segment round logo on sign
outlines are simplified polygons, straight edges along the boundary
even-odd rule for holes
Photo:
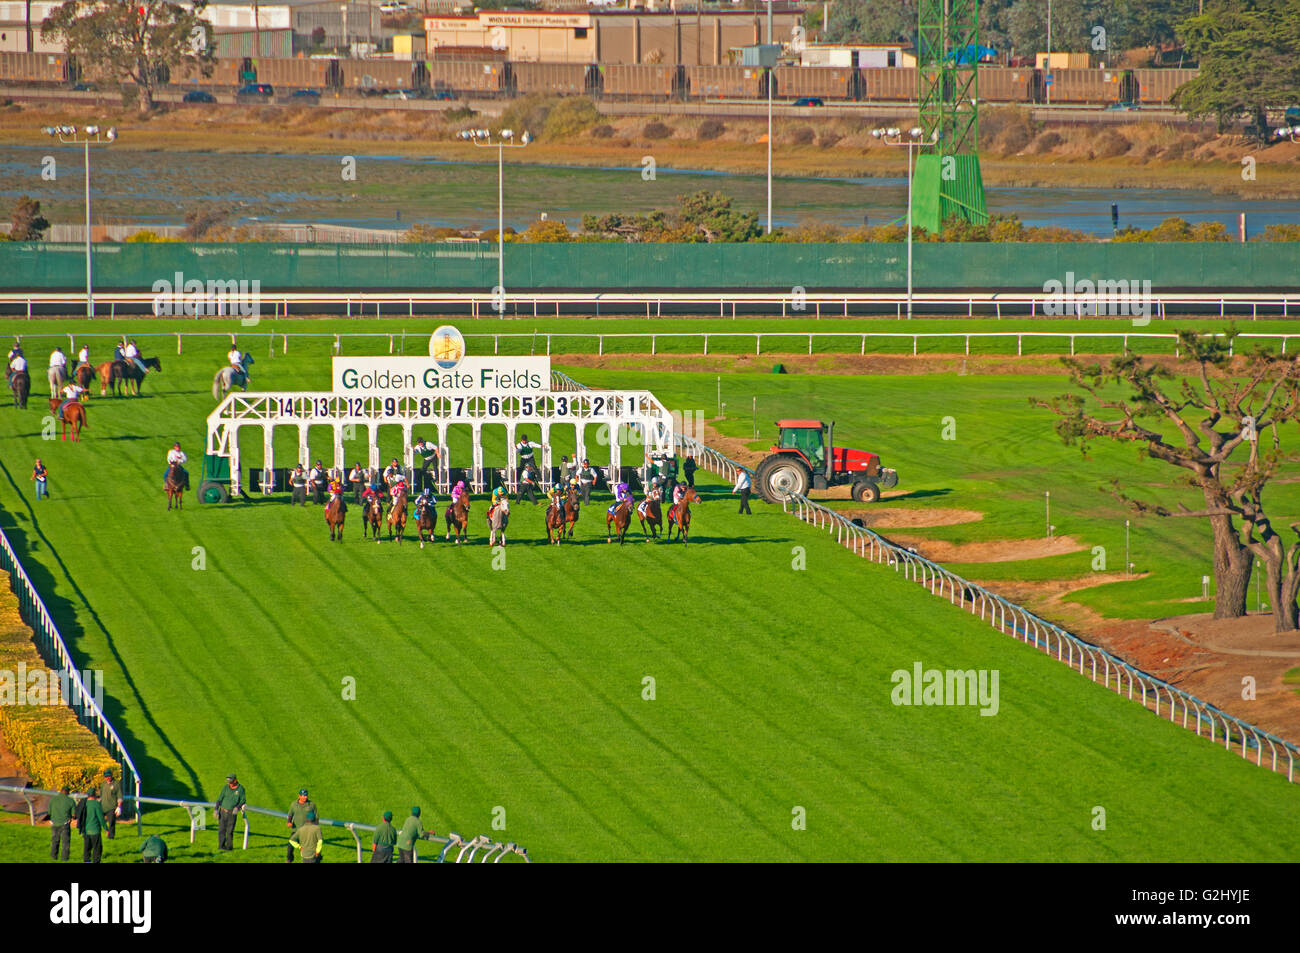
[[[460,364],[466,353],[465,341],[458,329],[453,326],[447,325],[436,329],[430,338],[430,355],[442,370],[452,370]]]

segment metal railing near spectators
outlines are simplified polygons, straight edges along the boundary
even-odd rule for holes
[[[454,831],[445,836],[426,834],[425,841],[442,845],[434,862],[474,862],[479,852],[484,852],[477,862],[486,863],[490,858],[495,864],[508,855],[517,855],[527,862],[531,862],[527,849],[512,842],[499,842],[483,834],[466,840]],[[183,808],[189,817],[189,840],[193,845],[199,830],[207,830],[205,812],[216,807],[214,802],[195,800],[142,797],[137,794],[135,798],[123,798],[162,807]],[[348,821],[319,818],[321,827],[346,829],[355,841],[357,863],[365,863],[363,844],[359,832],[376,832],[377,826]],[[19,794],[27,804],[30,826],[36,825],[36,808],[33,796],[53,796],[57,791],[0,784],[0,790]],[[288,813],[249,805],[241,813],[243,824],[242,850],[247,850],[250,836],[247,812],[287,821]],[[79,800],[86,795],[73,793],[73,798]],[[414,859],[419,860],[417,847]]]
[[[1103,685],[1136,700],[1159,716],[1166,710],[1170,721],[1177,723],[1180,710],[1182,727],[1196,730],[1198,737],[1208,730],[1209,740],[1231,750],[1238,746],[1244,759],[1254,750],[1256,765],[1264,766],[1263,753],[1268,746],[1270,770],[1281,772],[1284,758],[1287,780],[1295,783],[1300,747],[1238,718],[1134,666],[1012,602],[859,525],[831,509],[799,495],[781,505],[803,521],[835,535],[837,543],[870,560],[892,567],[934,594],[977,614],[993,627],[1041,650],[1097,681],[1100,674]],[[751,469],[691,437],[678,434],[675,441],[682,451],[692,453],[700,466],[733,482],[741,471],[753,474]],[[559,371],[551,372],[555,389],[575,390],[588,388]]]
[[[66,700],[81,724],[91,730],[106,749],[120,764],[122,789],[134,791],[134,798],[139,802],[141,793],[141,777],[119,735],[84,682],[52,617],[21,563],[7,535],[0,528],[0,569],[8,572],[12,589],[18,599],[21,617],[34,631],[37,648],[47,664],[64,674],[70,690]]]

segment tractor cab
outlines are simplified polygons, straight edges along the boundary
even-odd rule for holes
[[[759,494],[772,503],[807,493],[811,489],[822,490],[839,485],[850,485],[853,499],[863,502],[874,502],[880,498],[880,491],[897,485],[897,471],[881,467],[879,456],[870,452],[834,446],[834,424],[811,419],[787,419],[777,421],[779,432],[776,444],[758,467],[755,476]]]
[[[827,425],[818,420],[778,420],[779,437],[777,446],[773,448],[773,452],[792,450],[799,452],[808,462],[813,470],[824,469],[827,458],[826,451],[828,442]]]

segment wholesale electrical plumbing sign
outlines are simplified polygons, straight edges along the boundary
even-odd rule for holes
[[[464,338],[457,329],[449,325],[438,328],[430,338],[428,357],[400,356],[335,356],[332,360],[332,389],[335,394],[354,396],[477,397],[506,397],[550,391],[550,361],[548,356],[510,357],[467,357]]]

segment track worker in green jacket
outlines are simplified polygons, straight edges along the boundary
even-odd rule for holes
[[[104,778],[99,788],[99,798],[106,822],[106,835],[108,839],[114,839],[116,820],[120,813],[120,785],[114,780],[111,769],[105,769]]]
[[[142,856],[141,861],[145,863],[165,863],[168,857],[168,851],[165,841],[159,836],[155,834],[147,838],[141,849]]]
[[[72,818],[76,810],[76,803],[70,795],[70,787],[64,784],[59,793],[52,797],[47,808],[51,826],[51,859],[67,861],[69,857],[70,843],[70,827]]]
[[[393,851],[398,839],[398,833],[391,823],[393,815],[391,811],[384,811],[383,816],[383,821],[377,828],[372,843],[372,854],[371,863],[393,863]]]
[[[304,826],[309,813],[319,816],[316,805],[308,797],[308,790],[304,788],[300,790],[298,798],[289,807],[288,812],[287,825],[293,832]],[[292,864],[294,857],[294,848],[290,845],[287,849],[287,862]]]
[[[411,814],[406,820],[398,835],[397,842],[399,857],[399,863],[415,863],[415,842],[424,838],[425,834],[420,817],[421,811],[419,805],[411,808]]]
[[[106,823],[103,808],[97,797],[97,792],[93,786],[87,792],[84,804],[84,817],[78,820],[83,839],[83,863],[100,863],[102,854],[102,838]]]
[[[222,787],[217,799],[215,808],[218,819],[219,850],[233,850],[233,836],[236,814],[243,810],[246,804],[245,790],[238,781],[235,773],[227,775],[227,784]]]
[[[307,811],[303,825],[294,831],[289,843],[294,848],[299,850],[302,862],[306,864],[313,864],[321,862],[321,856],[323,845],[323,835],[315,811]]]

